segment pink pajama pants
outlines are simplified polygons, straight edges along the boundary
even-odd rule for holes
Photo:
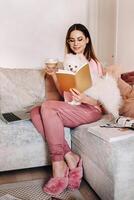
[[[33,123],[36,128],[42,135],[47,142],[50,153],[50,154],[52,161],[57,161],[64,160],[64,156],[67,152],[71,151],[64,137],[64,127],[66,127],[73,128],[83,124],[90,123],[96,121],[100,119],[102,115],[100,111],[93,106],[85,104],[77,105],[78,106],[71,105],[63,101],[45,101],[42,105],[41,107],[36,107],[32,109],[31,114],[31,118]]]

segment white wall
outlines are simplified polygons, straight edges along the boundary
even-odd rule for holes
[[[103,66],[106,66],[114,63],[115,59],[116,47],[116,0],[90,0],[89,3],[89,30],[91,31],[92,39],[94,43],[97,56]]]
[[[117,63],[124,67],[124,71],[134,71],[134,1],[132,0],[117,0],[117,15],[118,13],[117,20],[117,29],[116,54],[116,63]]]
[[[67,29],[74,23],[84,23],[89,29],[95,49],[100,60],[104,65],[108,65],[115,63],[123,66],[125,71],[130,71],[134,70],[134,47],[133,43],[134,31],[134,1],[132,0],[84,0],[11,0],[0,0],[0,67],[16,67],[20,68],[41,67],[46,57],[57,57],[61,60],[63,60],[64,52],[64,42]]]
[[[114,63],[115,53],[115,45],[116,27],[116,0],[98,0],[98,39],[97,43],[98,48],[97,49],[98,55],[103,65],[107,65],[106,66]]]
[[[98,35],[98,0],[89,0],[88,5],[89,6],[88,9],[89,13],[88,11],[89,26],[88,27],[91,37],[94,47],[94,48],[97,53],[97,49]]]
[[[82,23],[87,26],[89,24],[88,15],[88,0],[0,0],[0,67],[16,67],[20,68],[41,67],[43,62],[46,57],[57,57],[61,60],[63,59],[64,51],[64,44],[65,36],[66,32],[70,25],[74,23]]]
[[[97,20],[97,55],[99,56],[101,63],[107,66],[107,65],[114,64],[114,63],[120,65],[124,71],[134,71],[134,41],[133,43],[134,37],[134,1],[132,0],[94,0],[97,1],[98,17],[96,14]],[[96,23],[96,21],[94,18],[94,23]]]

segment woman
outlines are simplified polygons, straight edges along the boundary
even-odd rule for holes
[[[79,92],[80,91],[69,89],[72,94],[73,98],[82,104],[74,106],[62,101],[46,101],[39,107],[34,108],[31,112],[31,118],[33,123],[37,129],[44,137],[47,142],[52,162],[52,167],[53,177],[47,182],[43,188],[44,192],[53,195],[58,194],[64,191],[67,187],[73,189],[79,188],[82,176],[82,161],[79,155],[72,152],[67,143],[64,137],[64,127],[68,127],[73,128],[83,124],[90,123],[98,120],[101,118],[102,114],[100,106],[96,100]],[[97,77],[102,75],[102,70],[100,65],[96,57],[94,52],[90,35],[87,29],[84,25],[80,24],[73,24],[69,29],[67,33],[66,40],[66,52],[76,54],[83,54],[88,59],[91,73],[94,80]],[[47,69],[47,73],[52,76],[56,85],[58,86],[54,70]]]

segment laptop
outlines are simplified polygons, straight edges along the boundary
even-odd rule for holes
[[[4,113],[0,113],[0,119],[6,123],[11,124],[9,123],[17,122],[21,121],[30,120],[30,112],[28,111],[23,111],[25,110],[21,111],[10,112]]]

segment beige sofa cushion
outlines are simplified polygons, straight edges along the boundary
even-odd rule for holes
[[[24,108],[33,104],[37,102],[43,101],[43,100],[45,96],[45,87],[43,74],[41,70],[37,69],[10,69],[0,68],[0,111],[3,112],[9,112],[24,109]]]

